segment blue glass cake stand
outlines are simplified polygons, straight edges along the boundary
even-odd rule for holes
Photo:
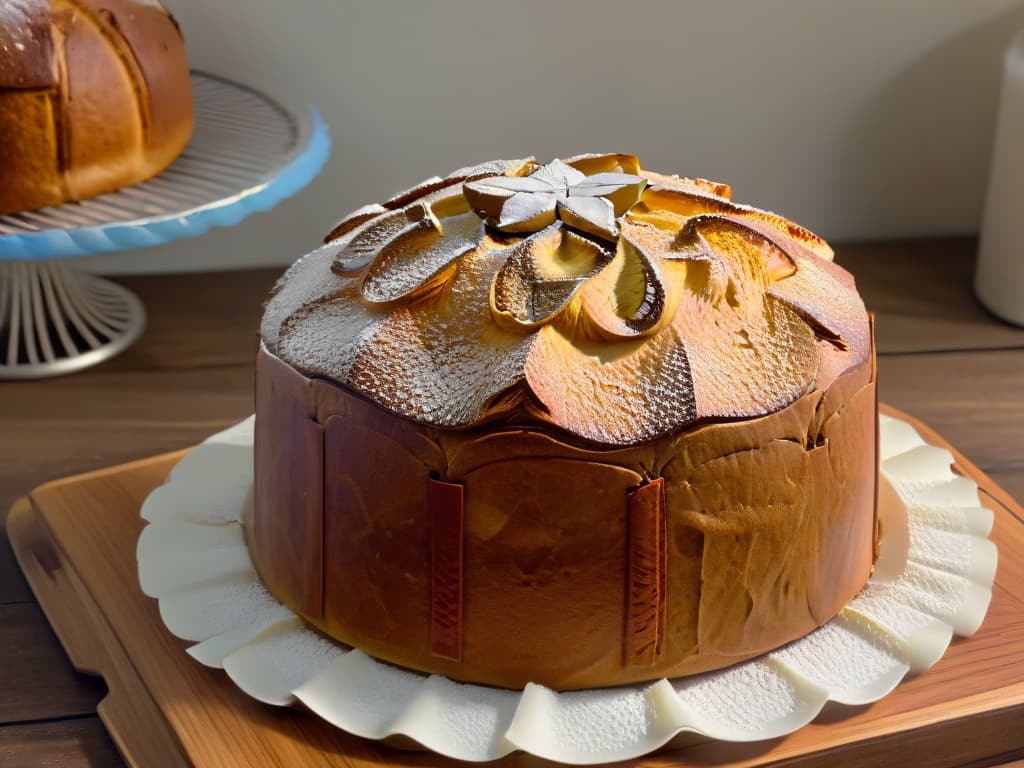
[[[0,216],[0,379],[38,378],[68,373],[94,365],[120,353],[140,336],[145,326],[145,311],[139,299],[121,285],[69,268],[67,260],[80,256],[141,249],[203,234],[213,227],[232,227],[254,212],[268,210],[306,186],[321,170],[330,152],[330,136],[316,109],[300,120],[256,90],[217,77],[193,72],[196,123],[193,138],[180,157],[162,173],[136,185],[84,201]]]

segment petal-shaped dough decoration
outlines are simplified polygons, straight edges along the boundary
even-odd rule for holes
[[[690,191],[681,187],[656,184],[645,189],[641,197],[640,205],[652,210],[665,209],[687,216],[709,213],[726,214],[754,220],[768,225],[787,235],[803,245],[818,257],[831,262],[834,257],[833,251],[824,240],[798,224],[771,212],[732,202],[724,198],[694,190]]]
[[[521,232],[535,232],[553,223],[556,218],[556,205],[559,197],[553,194],[524,192],[515,194],[505,202],[502,208],[501,215],[495,226],[501,230],[514,233]]]
[[[334,262],[331,268],[334,273],[344,277],[358,275],[370,265],[385,245],[396,237],[410,230],[438,230],[440,226],[428,207],[420,204],[416,204],[404,209],[395,211],[370,220],[354,230],[342,239]]]
[[[604,268],[612,257],[611,252],[590,240],[563,229],[558,222],[508,248],[505,263],[496,275],[491,288],[491,310],[499,325],[511,328],[531,329],[548,322],[566,307],[584,281]]]
[[[420,199],[417,204],[427,206],[436,217],[440,219],[456,216],[470,211],[471,208],[463,193],[463,184],[455,183],[441,188],[429,193]]]
[[[613,241],[618,237],[619,229],[616,219],[615,210],[611,201],[603,197],[568,197],[558,201],[557,206],[559,218],[568,226],[581,232],[609,241]]]
[[[767,291],[796,309],[812,327],[817,335],[843,350],[849,349],[855,351],[854,360],[862,360],[869,351],[869,327],[865,308],[850,274],[831,262],[819,259],[801,243],[781,233],[773,227],[752,219],[729,216],[703,215],[691,218],[688,223],[706,235],[710,225],[722,232],[732,227],[738,232],[745,231],[762,242],[766,250],[770,281]],[[723,245],[716,246],[721,253]],[[680,241],[685,239],[681,232]]]
[[[508,177],[504,176],[490,177],[464,184],[468,192],[476,192],[482,195],[496,196],[505,199],[516,193],[523,192],[552,193],[558,188],[536,174],[523,177]],[[469,203],[474,204],[471,198]]]
[[[499,177],[485,178],[463,184],[463,194],[474,211],[492,226],[497,226],[507,202],[516,195],[523,193],[553,194],[554,190],[548,182],[532,177]],[[552,204],[552,214],[554,209]]]
[[[757,307],[759,303],[753,299],[754,294],[763,292],[773,281],[791,276],[796,270],[794,259],[773,238],[771,228],[752,225],[742,219],[714,214],[700,214],[689,218],[673,244],[673,253],[692,252],[696,258],[703,253],[713,256],[724,266],[728,278],[724,298],[738,309]]]
[[[600,173],[611,172],[622,172],[628,174],[641,174],[640,161],[635,155],[616,153],[598,154],[581,154],[564,160],[565,164],[570,165],[588,176]]]
[[[467,182],[464,186],[464,194],[471,207],[492,226],[507,232],[535,232],[555,221],[557,203],[562,203],[567,213],[566,222],[582,231],[607,239],[615,239],[618,229],[613,220],[624,213],[637,202],[641,190],[646,182],[640,176],[609,171],[588,177],[574,167],[556,160],[524,177],[494,176]],[[611,209],[610,218],[603,203],[583,202],[586,198],[607,198]],[[570,196],[581,200],[566,203]]]
[[[619,239],[616,255],[608,267],[588,281],[580,293],[580,304],[587,318],[599,327],[601,336],[613,340],[630,339],[656,332],[665,316],[666,290],[659,267],[642,245],[625,233]]]
[[[497,176],[523,176],[533,170],[537,165],[534,157],[512,160],[495,160],[461,168],[451,173],[446,177],[450,181],[470,181],[486,177]]]
[[[796,263],[796,271],[792,276],[773,284],[768,292],[796,309],[820,336],[836,346],[851,351],[850,364],[863,359],[870,353],[870,326],[863,300],[851,284],[850,274],[834,264],[822,261],[798,248],[789,249]]]
[[[537,334],[537,343],[531,351],[525,367],[527,383],[536,397],[545,407],[550,421],[575,435],[608,445],[625,445],[651,439],[692,421],[696,416],[693,384],[683,340],[670,325],[654,337],[615,344],[583,342],[566,337],[558,319],[553,323],[543,326]]]
[[[689,217],[665,209],[650,209],[642,204],[630,210],[623,218],[625,222],[650,227],[666,233],[665,248],[672,248],[671,244],[677,234],[685,225]],[[685,257],[676,253],[677,259]]]
[[[680,242],[679,231],[685,227],[686,218],[667,212],[652,219],[646,214],[636,217],[631,214],[622,221],[623,234],[649,255],[656,255],[666,289],[666,302],[665,315],[672,317],[677,310],[676,296],[679,289],[685,290],[696,296],[713,303],[725,299],[729,282],[729,275],[721,257],[703,240],[696,246],[685,241]]]
[[[616,217],[621,216],[639,201],[640,194],[646,183],[642,177],[635,175],[612,172],[591,175],[569,188],[569,198],[578,196],[601,197],[607,199],[613,204]]]
[[[818,357],[814,334],[797,312],[768,294],[756,301],[761,311],[760,317],[751,311],[738,312],[729,302],[711,303],[684,292],[671,325],[686,343],[693,380],[698,418],[738,418],[762,416],[785,407],[807,392],[813,386],[818,366]]]
[[[522,381],[525,359],[536,335],[508,332],[498,326],[489,309],[490,285],[506,258],[487,238],[484,243],[458,260],[454,277],[437,294],[409,304],[404,304],[382,316],[384,321],[367,336],[344,345],[356,344],[354,359],[343,381],[385,408],[420,421],[444,427],[468,426],[489,415],[488,401]]]
[[[775,282],[792,276],[796,271],[796,263],[790,252],[793,241],[775,230],[753,221],[734,216],[715,214],[698,214],[688,219],[679,233],[675,247],[682,250],[716,248],[709,241],[709,237],[722,239],[719,248],[727,248],[730,240],[741,240],[762,252],[766,276],[769,282]],[[741,246],[740,251],[750,250]]]
[[[402,208],[418,200],[427,194],[441,188],[452,184],[451,180],[435,176],[421,182],[415,186],[398,193],[381,204],[384,207],[390,210]]]
[[[553,189],[563,192],[567,191],[569,187],[576,185],[584,180],[585,174],[559,160],[555,159],[550,163],[541,167],[532,174],[530,178],[544,181],[551,185]]]
[[[354,229],[360,225],[382,214],[387,213],[387,209],[383,206],[378,204],[372,204],[361,207],[350,213],[336,223],[329,233],[324,237],[324,243],[328,243],[341,237]]]
[[[730,185],[723,183],[701,178],[681,177],[677,175],[664,175],[648,170],[638,171],[651,185],[659,185],[679,189],[683,191],[692,191],[703,194],[708,194],[729,200],[732,196]]]
[[[474,212],[437,220],[440,231],[418,227],[408,227],[384,246],[363,277],[361,291],[363,298],[373,303],[382,304],[398,301],[433,287],[441,276],[448,271],[454,262],[481,242],[484,235],[484,224]]]

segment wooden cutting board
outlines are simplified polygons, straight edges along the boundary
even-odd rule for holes
[[[170,635],[160,620],[156,601],[144,596],[137,585],[135,547],[142,524],[138,511],[145,496],[162,482],[182,451],[48,483],[14,504],[8,520],[8,534],[24,573],[76,669],[103,677],[110,691],[98,711],[129,765],[135,766],[350,766],[360,768],[387,766],[455,766],[456,762],[430,753],[406,751],[346,734],[300,708],[277,708],[260,704],[237,689],[222,671],[205,668],[185,653],[186,644]],[[991,604],[983,626],[973,638],[955,640],[942,660],[926,673],[905,681],[884,700],[864,707],[828,706],[815,722],[788,737],[750,744],[729,744],[686,735],[667,748],[634,764],[656,767],[681,764],[786,765],[874,765],[909,761],[918,766],[949,766],[1024,753],[1024,509],[954,449],[958,470],[979,482],[983,502],[996,512],[992,536],[1001,556]],[[926,426],[890,409],[884,410],[912,422],[929,443],[950,446]],[[516,753],[499,762],[509,765],[539,765],[546,761]]]

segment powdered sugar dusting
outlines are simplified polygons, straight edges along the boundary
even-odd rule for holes
[[[968,574],[971,563],[971,538],[964,539],[962,533],[955,533],[924,527],[915,527],[910,530],[910,557],[918,563],[937,569],[964,576]]]
[[[969,530],[967,519],[963,508],[953,507],[938,507],[927,505],[916,505],[907,509],[908,519],[915,524],[956,534],[966,534]]]
[[[197,588],[191,591],[165,597],[160,600],[161,615],[168,628],[176,635],[188,640],[201,641],[247,621],[255,614],[262,614],[280,604],[260,582],[252,580]]]
[[[907,640],[915,633],[932,624],[935,620],[932,616],[901,600],[904,593],[893,584],[873,584],[869,582],[847,607],[867,616],[882,625],[900,639]]]
[[[816,631],[798,641],[772,653],[771,657],[779,660],[823,687],[841,692],[861,688],[893,674],[894,670],[901,676],[906,670],[906,665],[892,651],[884,635],[869,636],[852,630],[841,618],[836,618]]]
[[[505,175],[517,175],[535,162],[533,157],[513,160],[493,160],[474,165],[464,167],[452,172],[447,178],[451,180],[469,180],[488,176]]]
[[[976,509],[979,505],[978,489],[975,483],[967,478],[954,476],[950,473],[949,477],[929,485],[915,487],[913,494],[916,506],[941,507],[956,507],[962,509]]]
[[[642,741],[656,713],[642,690],[626,689],[614,691],[595,690],[564,693],[557,696],[557,703],[551,712],[551,728],[561,746],[572,753],[592,753],[613,752]]]
[[[483,223],[472,212],[444,219],[443,233],[425,237],[410,236],[395,238],[385,247],[366,273],[361,289],[363,297],[370,301],[379,303],[399,300],[429,281],[466,253],[476,247],[483,235]]]
[[[441,426],[463,426],[478,420],[488,400],[521,380],[524,360],[534,339],[500,330],[488,312],[488,291],[482,286],[489,286],[502,262],[486,249],[477,249],[458,262],[459,279],[452,280],[443,292],[431,301],[425,300],[394,310],[372,342],[359,350],[348,372],[347,381],[355,389],[369,396],[387,409],[404,414],[416,413],[424,421]]]
[[[741,732],[753,734],[767,728],[773,721],[791,715],[801,704],[801,699],[792,683],[773,669],[764,660],[755,660],[719,672],[673,681],[673,686],[682,700],[700,712],[710,721]]]
[[[953,618],[962,605],[968,581],[963,577],[952,573],[948,573],[913,562],[908,562],[904,573],[894,586],[900,593],[900,600],[940,619],[949,620]]]
[[[424,693],[429,693],[436,702],[438,735],[452,742],[461,744],[468,754],[483,756],[500,749],[503,736],[514,714],[518,697],[508,691],[477,685],[460,684],[439,676],[431,676],[425,685]]]
[[[299,310],[313,303],[341,293],[344,288],[354,282],[349,278],[342,278],[331,272],[330,268],[338,251],[336,242],[318,248],[295,262],[278,281],[264,311],[260,331],[264,343],[271,352],[277,351],[280,331],[283,324]]]
[[[363,728],[390,730],[391,726],[412,700],[426,679],[423,675],[379,662],[359,651],[353,651],[344,661],[345,674],[341,677],[347,690],[346,695],[357,704],[357,717],[366,722]]]
[[[685,342],[672,327],[648,342],[625,341],[613,350],[574,343],[553,324],[542,328],[526,367],[526,375],[532,389],[549,407],[552,419],[572,432],[601,443],[627,444],[637,439],[649,440],[666,431],[667,424],[677,428],[694,417],[696,410],[690,376],[691,366]]]
[[[335,659],[347,651],[318,633],[304,627],[297,620],[295,625],[278,625],[261,634],[241,649],[225,658],[224,667],[230,673],[243,665],[262,667],[268,675],[272,675],[274,686],[287,693],[298,688],[328,666]]]
[[[292,612],[280,603],[258,610],[250,615],[244,623],[237,625],[198,643],[188,649],[188,653],[206,666],[222,668],[224,659],[230,654],[247,644],[257,635],[277,622],[294,618]]]
[[[331,301],[307,306],[291,315],[281,330],[278,353],[283,360],[302,360],[304,371],[309,375],[326,377],[338,381],[347,381],[352,364],[360,350],[372,346],[371,341],[384,325],[385,314],[366,313],[357,301],[358,286],[356,281],[348,280],[335,299]],[[338,339],[345,339],[349,343],[337,344]]]

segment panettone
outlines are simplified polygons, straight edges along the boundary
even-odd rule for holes
[[[246,532],[259,575],[276,596],[328,635],[386,661],[463,680],[516,688],[530,681],[561,689],[607,686],[716,669],[782,645],[823,624],[857,593],[871,573],[876,541],[877,413],[871,322],[849,274],[834,264],[826,242],[778,215],[731,202],[727,185],[651,173],[631,155],[587,155],[541,165],[531,160],[491,162],[432,179],[381,204],[358,209],[335,226],[325,245],[296,262],[280,280],[265,310],[257,369],[255,492]]]
[[[181,153],[191,137],[194,122],[191,83],[182,36],[176,22],[156,0],[0,0],[0,215],[90,197],[141,181],[163,170]]]

